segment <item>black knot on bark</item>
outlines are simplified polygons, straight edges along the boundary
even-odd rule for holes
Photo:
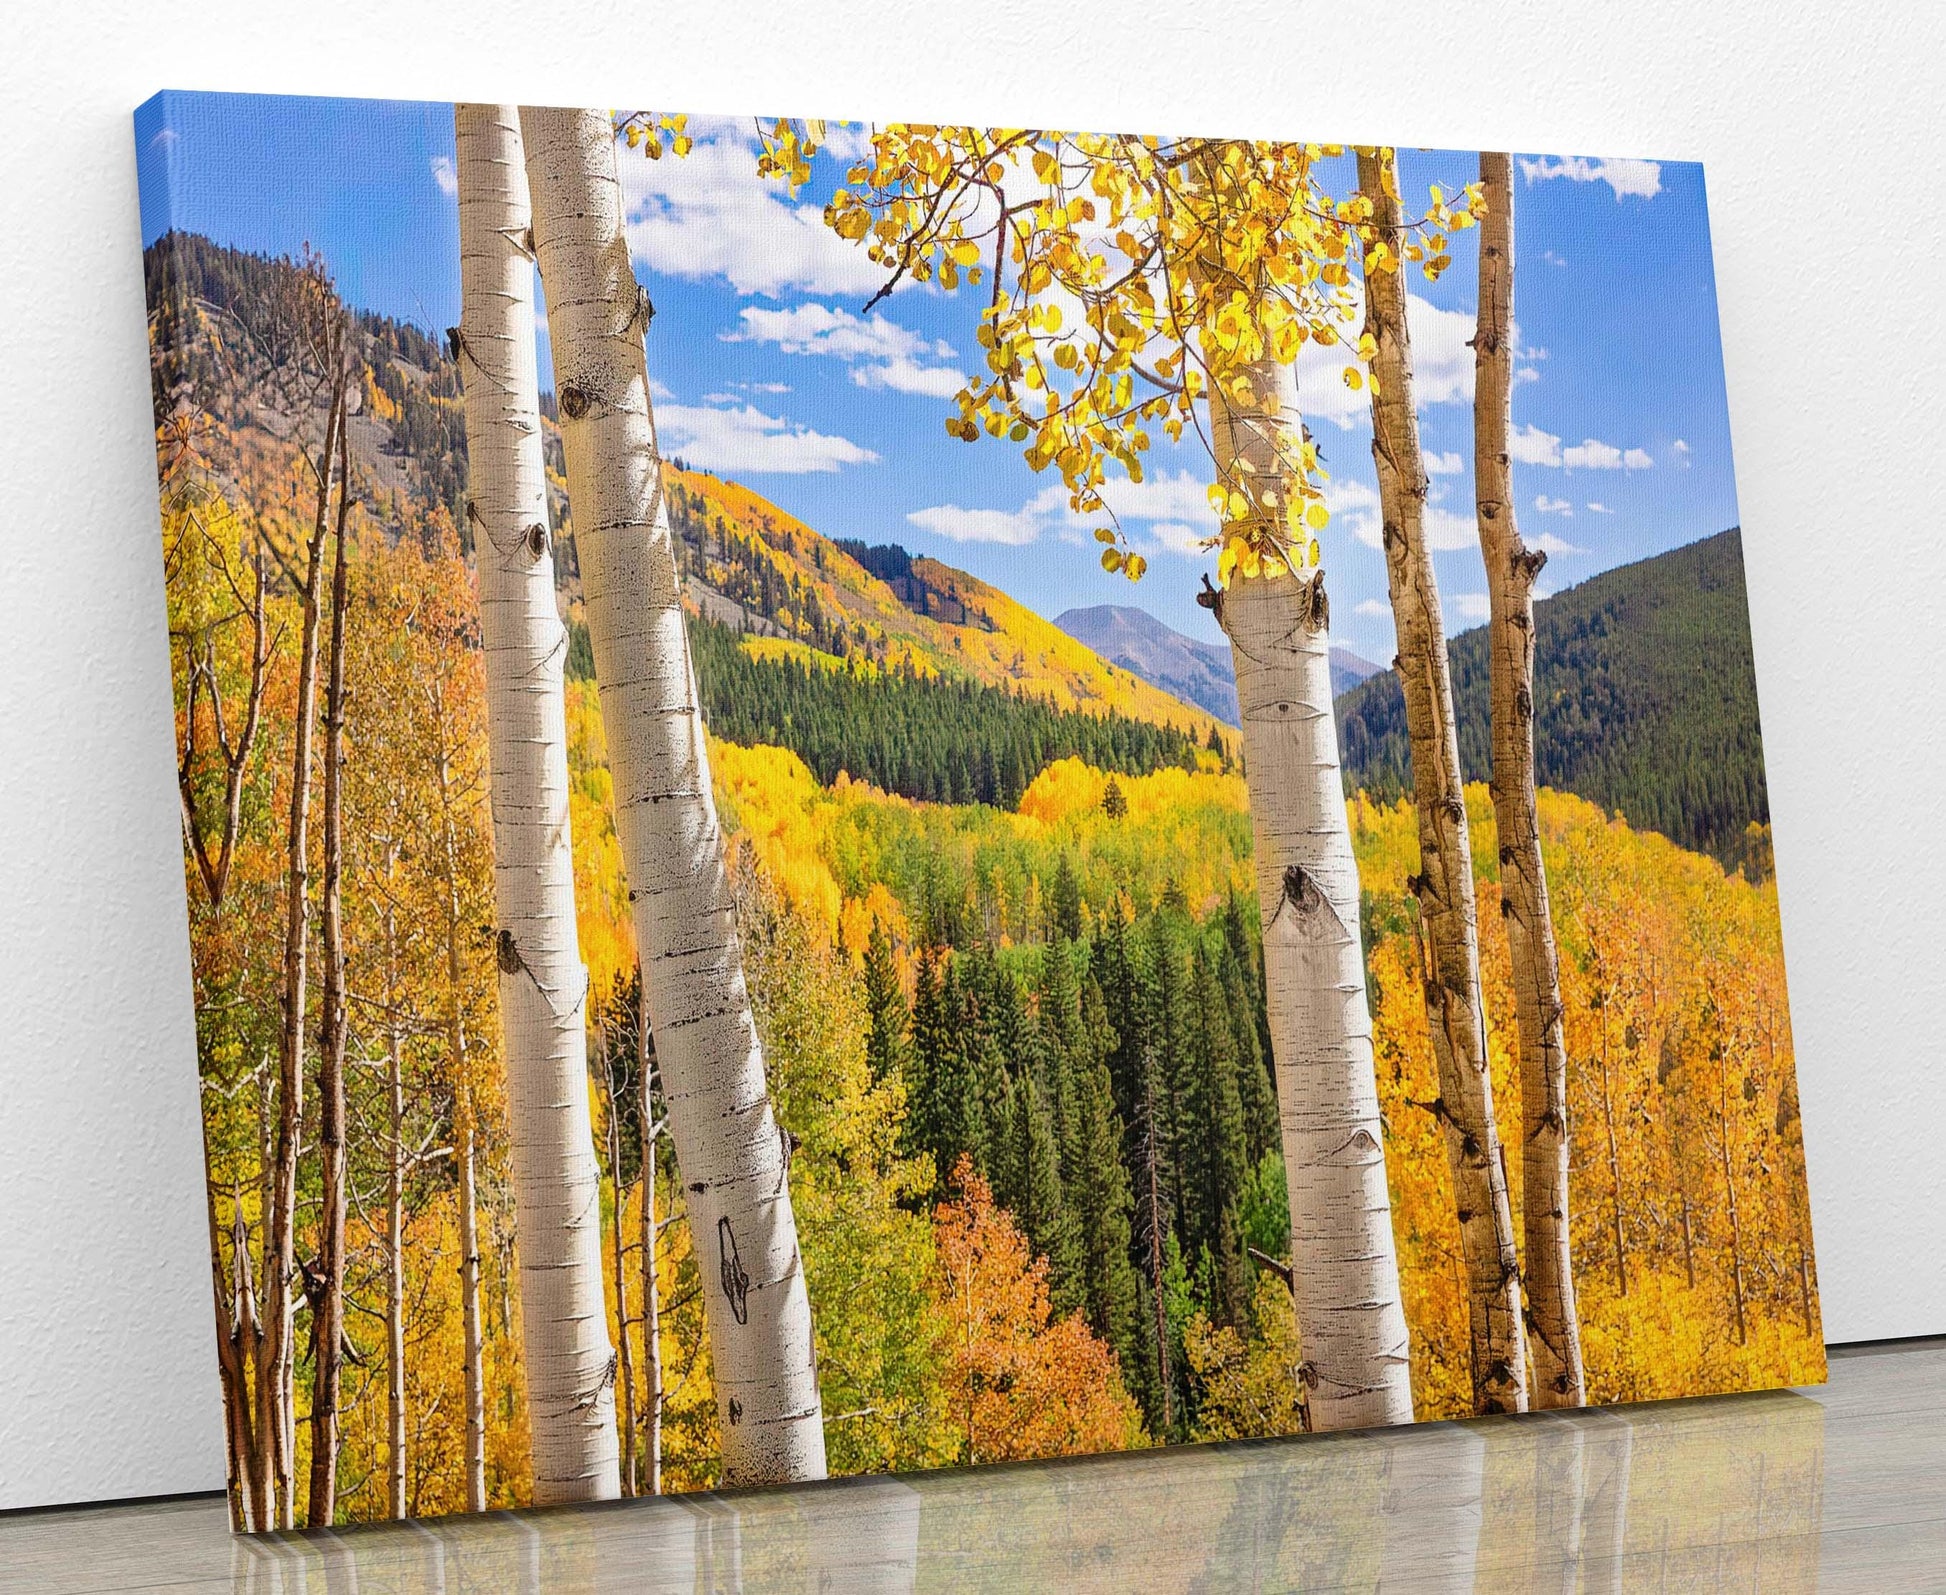
[[[1318,570],[1305,586],[1300,605],[1305,624],[1313,631],[1329,630],[1329,601],[1325,590],[1324,571]]]
[[[742,1266],[736,1240],[728,1216],[719,1217],[718,1229],[720,1281],[736,1322],[740,1325],[747,1324],[747,1297],[749,1278]]]
[[[447,344],[450,357],[457,363],[465,346],[465,341],[461,330],[457,325],[446,329]]]
[[[502,973],[510,975],[520,972],[525,966],[514,936],[510,929],[500,929],[496,939],[496,953],[498,967]]]
[[[1323,903],[1323,895],[1312,878],[1299,866],[1294,864],[1285,869],[1282,883],[1283,893],[1287,901],[1300,913],[1310,913]]]
[[[1533,705],[1531,691],[1524,685],[1516,689],[1515,700],[1515,707],[1517,715],[1523,721],[1531,718]]]
[[[1511,555],[1511,563],[1516,573],[1526,582],[1530,584],[1536,579],[1548,560],[1546,550],[1522,546]]]
[[[1463,819],[1465,815],[1463,802],[1457,797],[1448,796],[1443,802],[1443,806],[1449,819],[1456,823]]]
[[[538,561],[548,550],[548,535],[545,525],[537,522],[527,527],[526,540],[532,558]]]
[[[729,1420],[732,1426],[739,1424],[743,1413],[743,1406],[740,1399],[734,1396],[730,1399],[728,1411]]]
[[[558,395],[558,406],[561,414],[571,420],[578,420],[585,416],[593,405],[589,395],[573,383],[562,386]]]
[[[1201,578],[1203,590],[1196,595],[1198,605],[1211,611],[1220,624],[1222,618],[1223,592],[1211,584],[1208,576],[1205,572]]]

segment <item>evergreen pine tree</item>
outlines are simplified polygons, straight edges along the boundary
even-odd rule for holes
[[[1084,913],[1079,879],[1070,856],[1064,851],[1059,860],[1055,877],[1047,896],[1047,923],[1044,930],[1044,940],[1051,944],[1062,940],[1079,941],[1085,933]]]
[[[1012,1212],[1017,1226],[1036,1254],[1049,1260],[1050,1294],[1061,1295],[1078,1272],[1072,1220],[1065,1204],[1053,1121],[1031,1070],[1022,1070],[1012,1082],[1003,1184],[995,1187],[996,1198]]]
[[[909,1048],[909,1029],[913,1020],[898,978],[891,943],[879,919],[875,915],[865,954],[863,974],[864,994],[869,1026],[866,1045],[867,1060],[875,1083],[904,1070]]]
[[[1084,1304],[1090,1323],[1132,1373],[1139,1369],[1136,1276],[1131,1260],[1131,1216],[1133,1204],[1128,1171],[1123,1161],[1123,1124],[1115,1108],[1111,1081],[1103,1056],[1112,1039],[1099,986],[1091,979],[1083,992],[1083,1053],[1074,1060],[1074,1144],[1067,1193],[1077,1222]]]
[[[1268,1152],[1281,1146],[1277,1104],[1272,1077],[1261,1048],[1257,1025],[1255,993],[1243,974],[1233,945],[1225,937],[1218,945],[1220,983],[1231,1031],[1237,1089],[1240,1102],[1245,1149],[1249,1165],[1254,1167]]]

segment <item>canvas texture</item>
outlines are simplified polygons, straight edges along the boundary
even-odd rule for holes
[[[1824,1357],[1703,184],[1693,164],[1255,140],[167,92],[135,117],[216,1325],[234,1525],[260,1531],[1774,1388],[1822,1381]]]

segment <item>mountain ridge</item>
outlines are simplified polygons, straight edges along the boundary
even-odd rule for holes
[[[1768,825],[1769,814],[1739,528],[1734,528],[1603,572],[1536,603],[1535,743],[1537,783],[1572,792],[1735,869],[1751,854],[1748,827]],[[1410,750],[1398,677],[1388,670],[1336,700],[1346,786],[1386,800],[1411,790]],[[1463,771],[1470,780],[1490,778],[1488,631],[1480,626],[1454,636],[1448,644]]]
[[[1140,606],[1104,604],[1067,609],[1052,623],[1105,658],[1172,695],[1195,704],[1233,728],[1240,724],[1233,666],[1228,649],[1182,634]],[[1346,647],[1334,645],[1330,650],[1332,686],[1336,696],[1381,670]]]

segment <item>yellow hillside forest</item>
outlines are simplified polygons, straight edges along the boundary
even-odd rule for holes
[[[1062,948],[1177,936],[1192,980],[1202,931],[1252,889],[1246,785],[1218,759],[1130,776],[1063,759],[1039,771],[1015,810],[910,802],[844,776],[824,787],[791,751],[715,743],[711,751],[777,1113],[788,1133],[833,1472],[881,1470],[1300,1429],[1302,1334],[1274,1268],[1253,1263],[1240,1311],[1196,1289],[1197,1259],[1175,1263],[1174,1389],[1165,1429],[1136,1399],[1137,1372],[1058,1274],[1059,1251],[974,1168],[941,1169],[913,1133],[912,1070],[884,1067],[874,1047],[924,1050],[927,992],[1013,970],[1028,1020],[1054,1027],[1057,989],[1040,970]],[[460,1203],[473,1190],[485,1498],[497,1506],[529,1499],[527,1423],[495,980],[481,666],[471,572],[443,515],[389,527],[356,504],[348,527],[342,857],[347,983],[348,1214],[338,1519],[454,1511],[467,1506],[469,1360]],[[1756,883],[1571,796],[1543,790],[1539,810],[1559,938],[1572,1090],[1573,1246],[1592,1402],[1788,1386],[1823,1369],[1774,884]],[[165,525],[186,809],[212,1246],[228,1333],[265,1317],[264,1217],[273,1161],[300,600],[259,574],[302,532],[262,496],[247,514],[201,490],[179,496]],[[665,1148],[654,1169],[656,1357],[647,1355],[636,958],[593,683],[568,684],[577,907],[586,962],[611,1333],[631,1348],[619,1407],[634,1490],[648,1490],[651,1417],[662,1490],[717,1482],[717,1414],[679,1173]],[[1357,799],[1349,810],[1361,881],[1394,1225],[1411,1334],[1415,1415],[1441,1419],[1471,1412],[1464,1286],[1421,987],[1424,953],[1409,877],[1418,854],[1410,806]],[[1519,1109],[1492,806],[1468,787],[1491,1056],[1503,1142],[1518,1145]],[[317,1252],[316,1132],[306,1107],[298,1174],[291,1476],[305,1478],[311,1441],[308,1261]],[[891,1000],[907,1017],[896,1037],[875,1030]],[[219,874],[223,814],[237,815]]]

